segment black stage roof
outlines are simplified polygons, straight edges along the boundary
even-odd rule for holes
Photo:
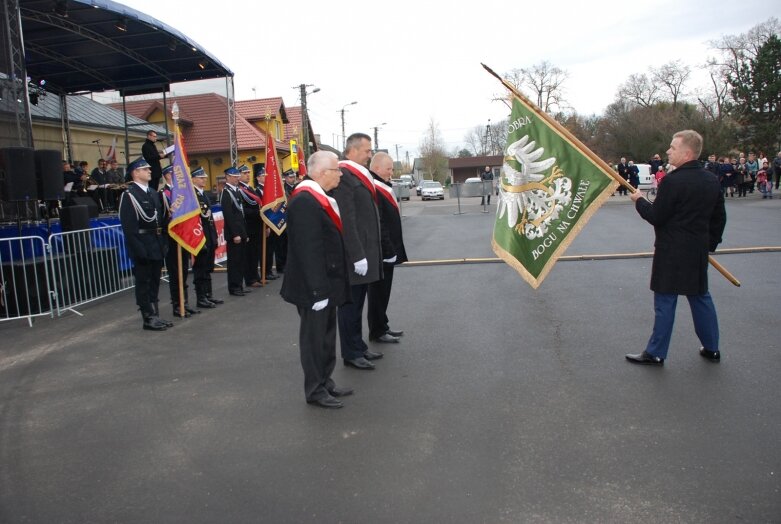
[[[111,0],[19,0],[27,73],[35,84],[44,79],[46,91],[66,94],[115,90],[127,95],[166,91],[171,83],[233,76],[232,72],[196,43],[177,30],[143,13]]]

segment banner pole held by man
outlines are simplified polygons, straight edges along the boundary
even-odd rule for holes
[[[499,80],[513,95],[507,143],[502,169],[498,207],[492,242],[493,251],[514,269],[535,289],[540,285],[558,259],[596,211],[613,193],[618,184],[624,184],[632,192],[636,191],[608,165],[566,129],[485,64],[481,64],[488,72]],[[741,284],[710,256],[710,263],[734,285]]]

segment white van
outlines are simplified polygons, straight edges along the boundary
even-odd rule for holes
[[[651,166],[648,164],[633,164],[638,168],[639,174],[639,188],[637,188],[641,190],[650,189],[654,184],[654,173],[651,173]]]

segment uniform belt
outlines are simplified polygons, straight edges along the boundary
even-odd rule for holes
[[[139,234],[150,234],[161,235],[162,233],[162,228],[158,228],[154,229],[141,229],[139,230]]]

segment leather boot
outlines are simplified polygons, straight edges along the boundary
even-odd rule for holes
[[[161,323],[157,317],[150,314],[142,311],[143,324],[142,327],[144,330],[163,331],[167,329],[165,325]]]
[[[177,303],[173,305],[172,313],[174,317],[179,318],[187,318],[191,317],[191,313],[185,305],[184,311],[184,315],[180,315],[180,309]]]
[[[220,299],[214,298],[212,294],[212,285],[211,281],[209,281],[207,286],[207,290],[206,297],[209,301],[217,305],[224,304],[224,300]]]
[[[157,317],[158,321],[167,327],[173,327],[174,323],[165,319],[160,318],[159,315],[159,309],[158,304],[159,303],[155,302],[151,304],[153,311],[153,316]]]

